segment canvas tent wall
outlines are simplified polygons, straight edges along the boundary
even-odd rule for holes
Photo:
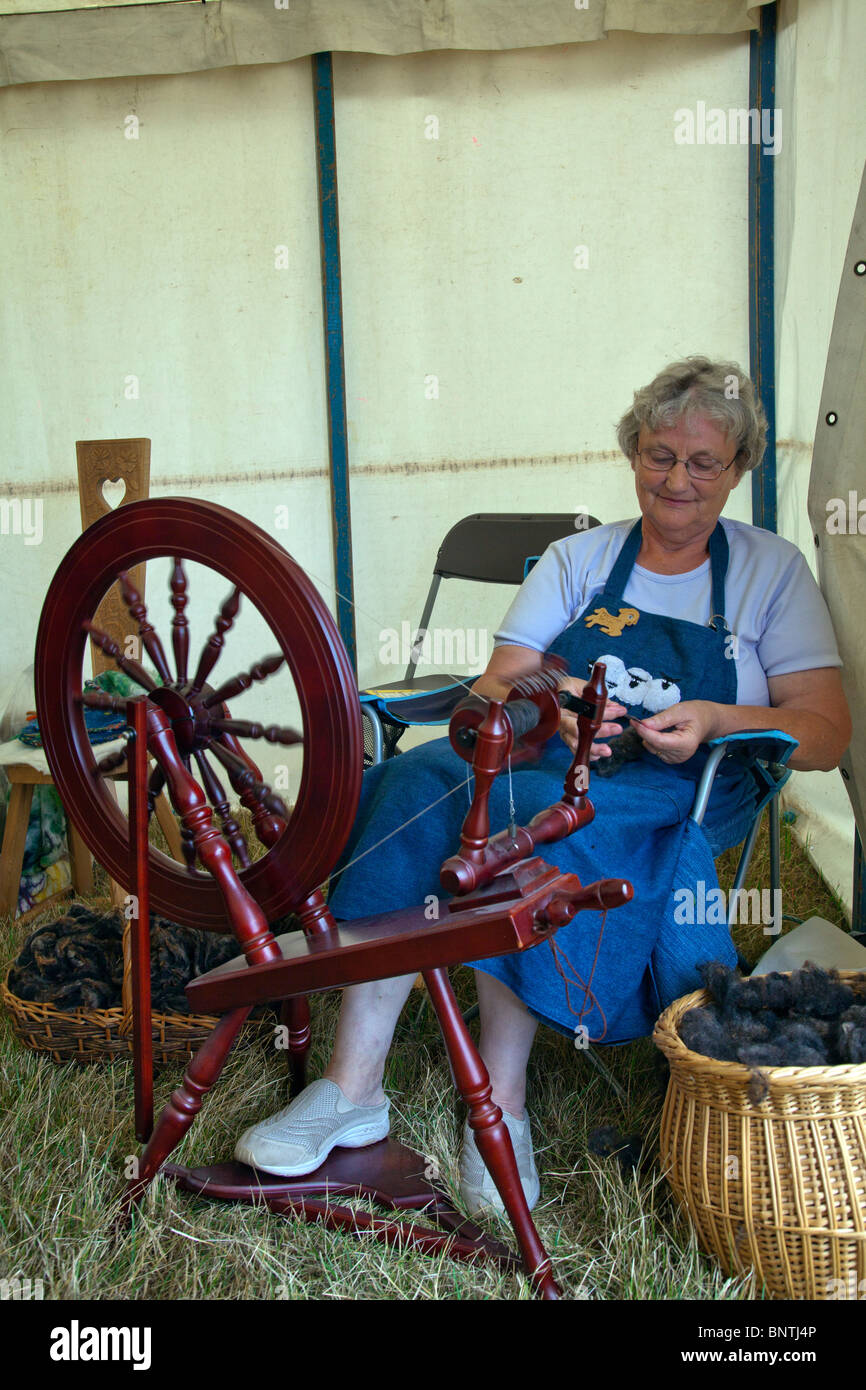
[[[59,559],[78,532],[74,439],[148,435],[153,441],[152,492],[210,497],[251,517],[281,540],[333,600],[334,573],[310,53],[333,51],[354,591],[360,679],[393,679],[406,663],[382,663],[386,637],[415,622],[439,538],[457,517],[475,510],[590,510],[610,520],[634,512],[629,466],[616,453],[613,425],[635,389],[669,359],[693,351],[749,361],[746,144],[676,142],[677,112],[749,108],[749,40],[760,6],[746,3],[590,1],[585,9],[555,3],[361,3],[81,5],[0,3],[2,162],[4,496],[43,503],[42,539],[7,533],[0,548],[7,617],[0,679],[11,681],[30,660],[41,598]],[[859,91],[866,13],[857,0],[784,0],[778,7],[776,107],[782,114],[776,172],[776,385],[780,530],[814,557],[806,507],[809,466],[836,294],[863,162],[865,118]],[[839,775],[798,774],[792,785],[819,864],[849,898],[852,821]],[[443,628],[492,635],[507,596],[483,590],[438,615]],[[278,693],[255,706],[262,717],[288,720]],[[748,489],[733,493],[730,515],[750,519]]]

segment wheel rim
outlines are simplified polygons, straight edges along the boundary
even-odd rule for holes
[[[88,637],[84,626],[119,573],[145,561],[176,555],[217,572],[239,589],[266,621],[292,675],[303,717],[304,757],[300,787],[291,818],[277,843],[259,860],[239,872],[240,880],[271,920],[293,910],[326,880],[347,840],[357,808],[363,767],[361,714],[354,674],[329,610],[302,570],[272,537],[236,513],[207,501],[167,498],[129,504],[103,518],[82,535],[62,561],[47,593],[37,636],[35,671],[37,709],[48,763],[66,811],[93,855],[116,881],[129,886],[128,822],[95,769],[96,757],[86,733],[81,699],[83,654]],[[224,902],[214,881],[202,872],[191,873],[152,847],[149,859],[151,908],[184,925],[215,930],[228,930]]]

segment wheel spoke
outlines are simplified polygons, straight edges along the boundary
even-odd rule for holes
[[[147,798],[148,806],[148,819],[154,814],[157,799],[165,787],[165,774],[161,766],[157,763],[152,769],[148,782]]]
[[[193,833],[190,829],[181,822],[180,826],[181,846],[185,861],[187,870],[191,874],[195,872],[196,851]]]
[[[82,704],[89,708],[97,709],[125,714],[127,702],[125,698],[114,696],[100,690],[85,690],[76,699]]]
[[[215,690],[203,703],[208,708],[212,708],[233,698],[250,687],[255,681],[264,681],[285,663],[285,658],[281,652],[266,658],[252,666],[248,672],[239,674]]]
[[[175,612],[172,622],[172,642],[178,683],[183,684],[187,681],[187,671],[189,648],[189,624],[185,614],[188,598],[188,584],[181,557],[175,557],[170,583],[172,597],[171,602]]]
[[[266,727],[254,722],[226,718],[228,719],[212,719],[210,727],[220,733],[229,733],[237,737],[245,737],[253,739],[263,739],[270,743],[277,743],[287,746],[303,744],[303,735],[292,729],[273,725]]]
[[[224,789],[207,760],[202,750],[196,750],[194,756],[200,770],[205,790],[222,823],[224,836],[243,867],[250,867],[250,859],[246,843],[236,822],[232,816],[229,804]]]
[[[103,776],[115,770],[124,764],[127,759],[127,750],[126,743],[128,736],[124,735],[124,746],[96,761],[95,769],[99,774]]]
[[[181,841],[181,847],[188,873],[194,873],[197,854],[194,832],[185,822],[182,816],[179,825]],[[185,773],[191,778],[190,756],[186,753],[181,753],[175,745],[174,752]],[[163,773],[169,793],[169,803],[174,805],[172,797],[172,780],[164,768]]]
[[[233,789],[240,794],[245,790],[250,790],[265,809],[284,820],[288,820],[289,812],[281,798],[266,784],[256,778],[245,761],[236,752],[215,741],[209,745],[209,749],[223,765],[228,773]]]
[[[215,629],[202,651],[190,693],[195,695],[202,689],[218,659],[224,646],[224,635],[230,630],[239,609],[241,594],[241,590],[236,586],[223,604],[215,621]]]
[[[92,621],[85,619],[83,625],[99,649],[106,655],[112,658],[119,669],[150,693],[157,689],[157,684],[137,661],[124,655],[115,641],[106,633],[95,626]]]
[[[241,804],[249,810],[258,839],[261,843],[270,848],[278,842],[286,828],[289,814],[284,804],[269,788],[255,777],[248,760],[223,744],[214,742],[210,746],[210,750],[226,769],[233,789],[239,796]]]
[[[172,679],[161,641],[158,634],[148,618],[147,609],[141,596],[134,586],[127,572],[120,572],[119,579],[122,598],[130,614],[137,624],[140,638],[164,685],[171,685]]]

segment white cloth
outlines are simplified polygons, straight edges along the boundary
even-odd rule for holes
[[[825,969],[866,971],[866,949],[846,931],[818,916],[813,916],[778,938],[759,960],[751,973],[755,975],[764,975],[774,971],[789,971],[802,968],[808,960]]]
[[[738,704],[770,705],[767,677],[816,668],[842,665],[826,603],[800,551],[784,538],[742,522],[721,518],[729,546],[725,618],[736,639]],[[515,644],[542,651],[593,602],[601,591],[635,519],[597,527],[553,543],[530,572],[495,635],[495,645]],[[660,575],[635,565],[624,592],[624,602],[643,610],[704,625],[709,622],[711,597],[710,559],[686,574]]]
[[[46,775],[51,775],[51,770],[43,747],[33,747],[23,743],[16,738],[0,744],[0,766],[17,765],[26,765]],[[122,737],[94,746],[94,758],[101,759],[125,746],[125,741]]]
[[[254,4],[247,0],[212,0],[208,5],[188,3],[144,4],[126,0],[22,0],[2,0],[0,7],[0,84],[184,72],[240,65],[282,63],[319,52],[399,54],[441,50],[516,50],[601,40],[614,30],[680,35],[732,34],[757,28],[759,7],[771,0],[642,0],[581,0],[580,5],[553,0],[435,0],[405,0],[385,4],[382,0],[332,0],[316,4],[276,3]]]

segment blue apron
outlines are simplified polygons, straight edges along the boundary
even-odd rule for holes
[[[605,584],[605,588],[585,612],[556,639],[549,650],[564,657],[572,674],[579,679],[588,675],[596,661],[605,661],[609,697],[628,707],[628,715],[642,720],[684,700],[701,699],[735,705],[738,679],[725,614],[725,580],[729,555],[727,537],[718,522],[709,542],[712,603],[708,626],[641,611],[625,604],[623,596],[643,539],[639,519],[630,531]],[[708,753],[700,749],[688,761],[676,765],[677,774],[699,777]],[[662,762],[647,752],[645,756],[657,764]]]
[[[603,916],[585,911],[556,933],[556,954],[547,943],[523,953],[475,962],[476,968],[500,978],[543,1021],[567,1035],[585,1027],[590,1038],[613,1044],[648,1034],[662,1006],[699,985],[697,964],[714,958],[733,965],[737,957],[726,925],[677,925],[675,890],[704,881],[707,891],[718,883],[707,836],[688,818],[706,753],[701,750],[686,762],[670,766],[646,751],[609,779],[589,778],[596,819],[572,836],[539,849],[539,857],[587,883],[603,877],[626,877],[634,886],[634,901]],[[642,540],[639,520],[627,537],[603,591],[585,613],[561,634],[550,649],[565,658],[573,675],[581,679],[596,660],[606,659],[610,694],[639,718],[683,700],[702,698],[729,704],[736,703],[736,662],[727,655],[724,590],[729,548],[720,524],[710,538],[711,621],[708,627],[636,609],[622,598]],[[416,904],[441,893],[437,872],[443,859],[456,850],[468,802],[467,769],[445,739],[426,744],[366,772],[359,815],[340,867],[351,864],[333,886],[330,902],[336,916],[344,919]],[[537,811],[559,799],[571,755],[558,735],[546,745],[540,761],[499,775],[490,796],[491,831],[505,828],[512,794],[517,822],[525,825]],[[720,798],[733,815],[755,800],[742,776],[721,787]]]

